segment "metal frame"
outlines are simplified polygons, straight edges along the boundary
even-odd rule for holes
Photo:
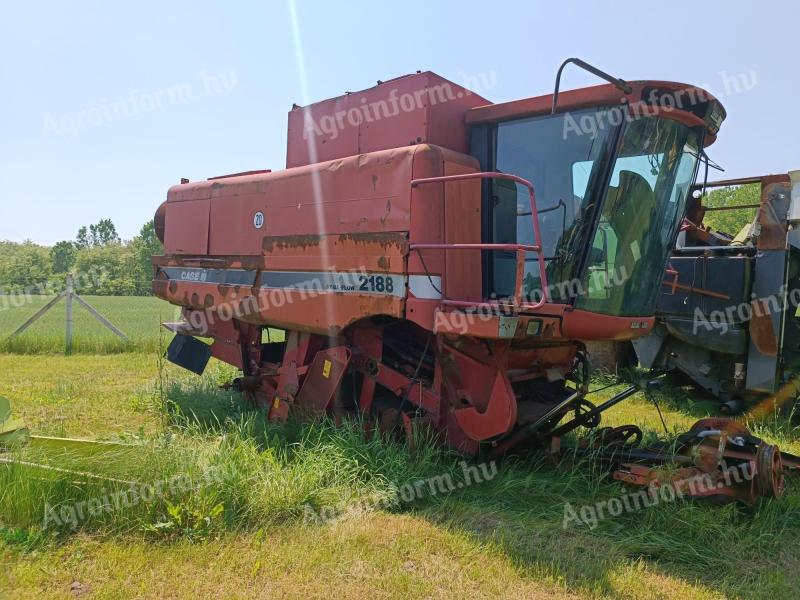
[[[549,301],[546,268],[542,251],[542,241],[534,188],[532,183],[519,176],[497,172],[479,172],[473,173],[415,179],[410,182],[412,188],[429,183],[443,183],[473,179],[505,179],[524,186],[528,189],[535,245],[484,243],[454,244],[432,243],[412,243],[409,248],[418,252],[425,249],[458,250],[504,250],[516,252],[516,273],[513,302],[514,307],[520,310],[537,310]],[[526,252],[536,252],[540,273],[542,297],[537,303],[522,303],[522,280],[524,275],[525,257]],[[478,302],[450,299],[442,297],[441,303],[453,306],[468,308],[497,307],[500,302]]]
[[[65,327],[66,331],[66,339],[65,352],[68,354],[72,352],[73,346],[73,300],[78,302],[82,306],[100,323],[125,342],[130,343],[131,341],[129,337],[109,321],[93,307],[76,293],[74,289],[74,281],[72,275],[66,275],[66,281],[65,290],[52,299],[6,338],[9,340],[20,335],[57,304],[61,299],[65,299],[66,311]]]

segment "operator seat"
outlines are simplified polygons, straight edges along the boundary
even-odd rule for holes
[[[618,238],[617,254],[613,262],[618,272],[623,273],[621,269],[625,269],[624,274],[628,277],[632,276],[638,254],[644,249],[633,247],[630,242],[641,239],[641,231],[648,226],[652,219],[652,214],[656,208],[656,196],[651,186],[644,177],[634,171],[624,170],[619,172],[619,184],[615,194],[609,194],[609,222]]]

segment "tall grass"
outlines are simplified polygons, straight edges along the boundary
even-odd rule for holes
[[[144,337],[126,341],[114,336],[109,332],[107,336],[75,336],[73,339],[72,354],[114,354],[130,352],[137,352],[152,353],[158,350],[158,342],[157,337]],[[24,334],[16,338],[0,340],[0,352],[5,353],[33,355],[41,354],[65,353],[65,339],[64,335],[44,334]]]
[[[367,436],[359,422],[270,425],[261,413],[248,409],[238,395],[218,389],[232,374],[231,369],[214,362],[203,378],[173,379],[165,372],[137,402],[137,408],[157,413],[161,423],[159,434],[139,436],[136,447],[121,446],[100,454],[87,450],[56,450],[35,444],[14,451],[13,458],[68,470],[72,473],[15,465],[0,465],[0,540],[19,549],[38,548],[80,532],[141,537],[157,540],[191,539],[297,525],[328,507],[375,506],[385,510],[396,486],[445,473],[458,480],[461,459],[438,447],[433,439],[420,434],[414,449],[380,436]],[[726,595],[751,595],[773,576],[771,557],[793,552],[800,542],[800,490],[794,481],[781,501],[764,501],[752,508],[678,500],[599,520],[595,525],[564,522],[568,503],[574,511],[635,491],[613,480],[607,471],[585,463],[555,466],[543,453],[535,452],[504,460],[492,481],[419,500],[398,508],[501,550],[521,565],[543,565],[571,581],[593,585],[607,577],[607,572],[629,562],[641,561],[692,579],[718,584]],[[104,511],[107,497],[131,487],[127,483],[87,477],[83,472],[141,484],[167,483],[162,493],[145,502]],[[771,441],[793,443],[798,437],[796,427],[778,420],[752,424],[755,433]],[[646,417],[643,426],[650,437],[662,428],[652,405],[632,405],[611,410],[636,410]],[[74,528],[67,518],[60,525],[47,515],[59,516],[82,502],[85,515]],[[670,400],[668,387],[657,398],[671,421],[686,405]],[[178,478],[191,484],[171,489],[168,483]]]
[[[100,454],[78,450],[53,452],[34,443],[10,453],[15,460],[57,468],[53,471],[17,464],[0,467],[0,513],[8,526],[40,532],[46,528],[48,534],[61,535],[80,530],[112,534],[140,532],[154,536],[199,535],[295,522],[313,511],[362,503],[378,505],[390,498],[397,484],[454,468],[431,438],[421,436],[412,454],[407,447],[380,435],[366,435],[361,423],[354,421],[336,426],[326,421],[309,424],[292,423],[278,426],[267,423],[263,415],[229,403],[230,397],[216,388],[213,374],[194,386],[171,382],[166,392],[167,430],[135,446],[115,448]],[[141,490],[143,485],[162,489],[150,499],[119,507],[113,497],[130,488]],[[80,504],[84,516],[76,521],[70,511]],[[183,405],[190,396],[195,402],[196,412]],[[88,477],[85,473],[106,477],[113,480]]]

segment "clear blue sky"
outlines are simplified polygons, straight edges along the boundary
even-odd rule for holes
[[[183,177],[196,179],[243,170],[284,167],[287,112],[294,102],[323,99],[419,69],[429,69],[459,83],[468,75],[484,83],[483,95],[495,102],[551,92],[556,68],[565,57],[578,56],[625,79],[667,79],[706,85],[723,97],[729,117],[710,155],[734,176],[800,169],[800,122],[798,118],[798,3],[793,1],[669,2],[438,2],[434,1],[372,2],[298,1],[296,11],[307,89],[303,85],[288,2],[138,2],[4,2],[0,33],[0,239],[49,243],[73,238],[79,226],[111,217],[124,239],[134,236],[164,198],[168,187]],[[573,70],[565,75],[564,88],[595,83],[591,78]],[[739,94],[729,82],[727,94],[724,75],[743,78]],[[201,98],[187,99],[186,88]]]

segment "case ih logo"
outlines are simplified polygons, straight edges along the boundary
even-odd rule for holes
[[[192,270],[190,271],[181,271],[180,276],[181,280],[192,281],[205,281],[207,277],[207,272],[203,270]]]

